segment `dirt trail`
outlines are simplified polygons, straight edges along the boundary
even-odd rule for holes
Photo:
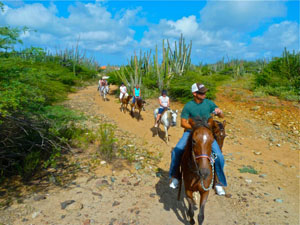
[[[96,91],[96,86],[90,86],[78,92],[69,96],[72,108],[80,110],[96,116],[103,115],[112,120],[117,126],[151,151],[158,151],[162,153],[162,157],[158,166],[161,170],[160,175],[153,173],[142,173],[131,167],[124,169],[102,165],[88,173],[84,173],[64,188],[53,188],[48,191],[29,196],[22,203],[15,203],[5,211],[6,215],[16,215],[14,220],[3,224],[90,224],[113,225],[122,224],[151,225],[161,225],[188,224],[185,214],[186,208],[185,200],[178,202],[176,198],[177,192],[168,188],[168,172],[170,160],[170,152],[181,136],[183,131],[179,124],[169,130],[170,140],[168,146],[160,137],[154,136],[152,128],[154,123],[153,110],[157,105],[157,100],[147,100],[146,111],[142,111],[142,117],[140,121],[135,118],[131,118],[128,113],[121,113],[119,101],[110,94],[108,102],[103,102]],[[277,108],[263,112],[263,106],[241,104],[237,104],[228,100],[225,95],[219,94],[216,101],[217,105],[225,112],[227,124],[226,129],[228,136],[225,140],[223,150],[226,161],[225,171],[229,185],[226,189],[226,197],[217,196],[211,191],[205,211],[205,224],[215,225],[230,224],[299,224],[299,137],[296,131],[291,132],[290,127],[284,127],[280,124],[268,123],[268,118],[262,117],[276,112]],[[299,121],[299,108],[291,106],[285,106],[290,108],[284,111],[285,117],[291,115]],[[242,173],[238,170],[245,166],[252,166],[259,174]],[[76,201],[62,209],[61,203],[68,200]],[[171,104],[172,109],[182,109],[183,105],[176,103]]]

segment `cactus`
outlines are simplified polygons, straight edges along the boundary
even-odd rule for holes
[[[191,57],[192,41],[189,42],[191,43],[187,46],[185,43],[185,41],[182,34],[179,40],[178,49],[177,48],[177,43],[175,40],[175,48],[173,53],[172,49],[171,49],[169,41],[167,39],[168,44],[168,48],[170,55],[170,64],[172,68],[172,73],[171,80],[174,76],[175,75],[182,76],[185,70],[188,70],[191,64]]]

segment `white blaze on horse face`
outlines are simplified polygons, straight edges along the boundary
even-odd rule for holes
[[[207,140],[208,139],[207,135],[204,134],[203,137],[203,145]]]

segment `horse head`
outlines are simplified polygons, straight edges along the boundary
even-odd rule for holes
[[[212,151],[212,144],[214,140],[212,129],[210,122],[211,121],[206,121],[206,119],[202,119],[199,117],[197,117],[193,119],[189,119],[189,122],[193,128],[190,137],[189,143],[189,147],[191,150],[197,168],[197,172],[198,176],[202,179],[206,179],[210,174],[211,163],[212,159],[211,157]]]
[[[128,95],[126,99],[127,103],[131,101],[129,100],[131,100],[133,96],[132,95]]]
[[[226,124],[226,120],[225,120],[222,122],[215,120],[213,120],[213,124],[212,129],[214,134],[214,138],[215,138],[220,148],[221,149],[222,149],[225,137],[226,137],[225,128]]]
[[[172,126],[176,126],[177,120],[178,110],[175,111],[171,110],[170,109],[171,115],[171,124]]]
[[[142,99],[140,97],[139,100],[138,98],[136,102],[139,109],[143,109],[145,112],[144,106],[146,103],[147,102]]]

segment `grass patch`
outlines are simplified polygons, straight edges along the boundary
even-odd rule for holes
[[[99,129],[97,132],[97,134],[99,137],[100,144],[97,151],[98,151],[98,154],[105,159],[105,160],[110,161],[116,156],[117,147],[117,143],[118,139],[116,138],[115,133],[116,126],[110,124],[104,123],[105,124],[101,124]]]
[[[249,166],[243,166],[243,167],[239,169],[240,173],[247,173],[254,174],[258,174],[258,171],[254,169],[251,165],[247,165]]]

